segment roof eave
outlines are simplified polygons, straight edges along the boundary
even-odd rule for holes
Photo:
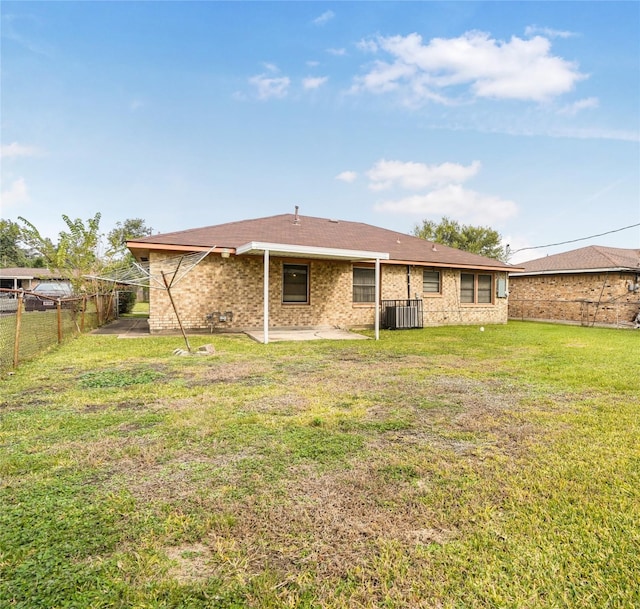
[[[141,257],[149,258],[149,251],[166,251],[189,252],[201,252],[211,250],[210,246],[181,245],[171,244],[147,243],[130,241],[125,244],[137,260]],[[220,252],[225,249],[228,250],[231,248],[216,247],[211,251],[216,252]]]
[[[624,267],[605,267],[601,268],[592,268],[570,269],[549,270],[514,272],[509,275],[513,277],[523,276],[546,275],[569,274],[592,273],[626,272],[629,273],[640,273],[640,268]]]
[[[393,265],[411,265],[423,267],[444,268],[455,269],[496,271],[509,272],[514,270],[518,270],[519,267],[506,266],[498,264],[494,265],[487,265],[463,263],[448,261],[439,261],[437,262],[426,260],[389,259],[388,264]]]
[[[278,243],[252,241],[236,248],[235,255],[255,255],[262,254],[266,251],[275,256],[288,257],[297,257],[331,259],[366,260],[388,260],[391,255],[387,252],[378,252],[362,250],[354,250],[338,248],[331,248]]]

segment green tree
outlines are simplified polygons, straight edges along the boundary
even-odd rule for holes
[[[0,267],[4,268],[9,267],[21,267],[30,266],[30,261],[25,250],[20,246],[21,240],[21,229],[19,225],[9,220],[2,219],[0,222]]]
[[[117,222],[115,227],[107,235],[107,241],[109,248],[108,252],[109,256],[116,258],[127,258],[131,256],[126,247],[126,242],[151,235],[153,231],[152,227],[147,227],[145,220],[138,218],[127,219],[122,222]]]
[[[416,223],[413,233],[417,237],[494,259],[506,261],[507,253],[505,249],[501,244],[501,235],[496,231],[488,227],[468,225],[460,225],[458,222],[444,216],[439,223],[429,220],[423,220],[421,225]]]
[[[58,243],[54,244],[52,240],[42,236],[36,227],[23,217],[18,218],[24,225],[21,229],[21,237],[22,241],[40,253],[45,260],[48,268],[73,282],[75,290],[97,291],[98,286],[96,281],[87,276],[97,275],[104,266],[105,262],[100,255],[100,246],[101,242],[100,223],[101,214],[97,212],[93,218],[89,218],[86,223],[79,219],[73,220],[66,215],[62,216],[68,230],[64,230],[59,233]]]

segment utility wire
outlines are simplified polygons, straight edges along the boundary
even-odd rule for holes
[[[513,251],[509,250],[509,255],[511,255],[523,251],[527,250],[538,249],[573,243],[590,239],[618,232],[632,228],[640,226],[640,222],[635,224],[598,234],[576,239],[545,245],[527,247],[518,249]]]

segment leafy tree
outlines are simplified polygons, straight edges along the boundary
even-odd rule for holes
[[[95,280],[88,279],[86,275],[97,275],[104,265],[104,261],[100,255],[101,235],[99,231],[101,214],[97,212],[93,218],[89,218],[86,223],[79,219],[73,220],[66,215],[62,216],[68,230],[64,230],[59,233],[58,243],[54,244],[52,240],[42,236],[36,227],[25,218],[19,217],[24,226],[21,230],[22,240],[41,254],[45,260],[48,268],[71,280],[76,290],[96,291],[98,286]]]
[[[25,250],[19,245],[21,242],[21,229],[18,224],[4,219],[0,221],[0,267],[22,267],[29,266],[29,259]]]
[[[416,224],[413,233],[417,237],[466,251],[506,262],[507,253],[501,244],[501,235],[496,231],[488,227],[468,225],[461,225],[456,221],[444,216],[438,224],[431,220],[423,220],[422,225]]]
[[[93,217],[86,220],[72,219],[65,215],[61,215],[67,228],[59,233],[57,244],[47,237],[43,237],[34,224],[19,216],[23,226],[16,225],[19,236],[15,239],[27,245],[39,254],[47,267],[61,276],[69,279],[73,284],[76,291],[96,292],[102,290],[109,291],[115,286],[111,283],[104,283],[91,277],[108,276],[117,268],[129,266],[131,256],[126,248],[126,241],[150,235],[154,229],[147,227],[145,221],[138,218],[117,222],[115,227],[107,235],[108,251],[103,251],[103,235],[100,231],[101,214],[97,212]]]
[[[138,238],[149,236],[153,233],[153,229],[146,226],[146,222],[143,219],[137,218],[127,219],[122,222],[117,222],[115,228],[110,231],[107,235],[107,240],[109,247],[108,252],[110,256],[117,258],[129,257],[131,255],[126,248],[126,242]]]

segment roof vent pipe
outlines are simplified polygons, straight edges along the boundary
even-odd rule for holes
[[[299,206],[296,205],[295,207],[295,211],[294,224],[300,224],[300,220],[298,212],[299,212]]]

